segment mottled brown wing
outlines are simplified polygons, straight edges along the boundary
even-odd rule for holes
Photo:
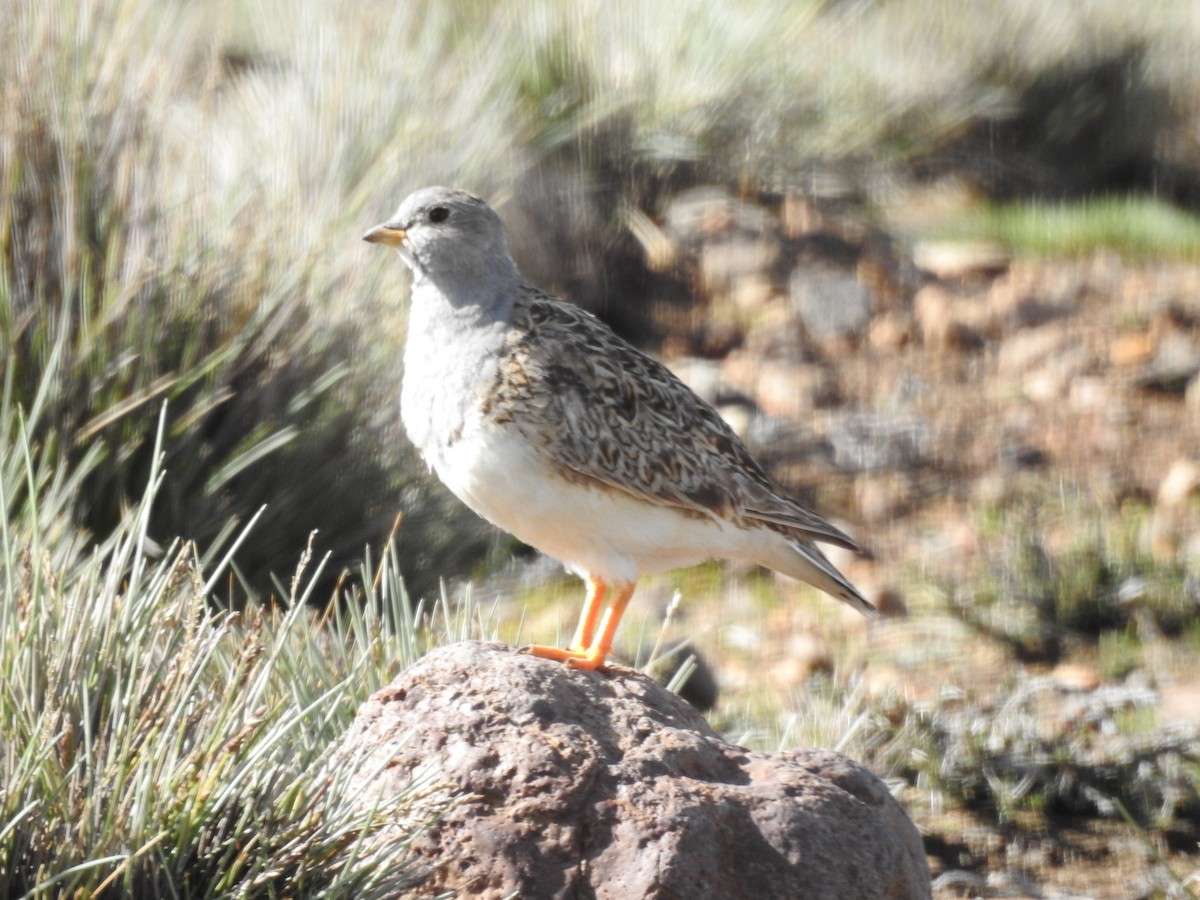
[[[570,475],[602,482],[646,501],[703,516],[756,521],[785,530],[795,530],[813,539],[856,549],[854,542],[837,528],[778,493],[769,478],[718,413],[658,362],[627,344],[591,314],[525,284],[512,312],[512,322],[500,368],[500,384],[488,412],[498,421],[510,422]]]

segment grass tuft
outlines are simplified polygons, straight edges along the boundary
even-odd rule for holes
[[[987,206],[958,220],[938,227],[944,237],[998,240],[1021,254],[1048,257],[1072,257],[1088,255],[1102,249],[1113,251],[1131,260],[1146,260],[1166,257],[1190,259],[1200,259],[1200,218],[1157,199],[1146,197],[1110,197],[1090,200],[1055,202],[1024,202]]]
[[[65,472],[53,447],[28,441],[37,419],[10,402],[10,379],[0,422],[0,560],[7,600],[0,608],[0,841],[0,897],[90,896],[113,890],[124,896],[381,896],[418,885],[422,874],[407,854],[408,840],[372,841],[376,829],[399,822],[410,837],[437,815],[438,804],[416,790],[385,811],[355,812],[337,786],[353,773],[331,765],[331,751],[366,693],[415,659],[454,622],[411,609],[390,555],[380,566],[370,594],[322,619],[303,601],[321,567],[303,559],[286,606],[251,606],[241,612],[216,608],[204,586],[221,572],[206,570],[193,544],[179,540],[153,559],[148,533],[154,503],[167,477],[155,466],[149,487],[112,533],[96,544],[71,525],[67,500],[84,468]]]

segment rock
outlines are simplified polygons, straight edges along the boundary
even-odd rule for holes
[[[955,350],[959,351],[975,349],[982,346],[982,339],[975,330],[952,313],[950,294],[939,285],[928,285],[917,292],[914,301],[914,312],[921,331],[923,342],[928,349],[940,351]]]
[[[780,214],[780,217],[784,232],[789,238],[797,238],[813,234],[827,227],[827,222],[818,205],[815,198],[790,191],[785,194]]]
[[[1138,332],[1120,335],[1112,340],[1109,347],[1109,359],[1114,366],[1122,368],[1146,363],[1153,357],[1156,347],[1156,342],[1153,336],[1148,332]]]
[[[1067,690],[1087,692],[1097,689],[1101,683],[1100,673],[1093,666],[1081,663],[1061,663],[1052,670],[1050,676],[1059,685]]]
[[[687,258],[694,260],[700,282],[708,293],[734,296],[743,304],[754,305],[766,299],[771,292],[768,273],[779,257],[781,245],[778,222],[766,210],[737,198],[722,188],[705,186],[683,192],[671,199],[664,211],[664,231]]]
[[[702,653],[695,646],[681,645],[672,648],[656,660],[650,672],[657,682],[665,687],[677,678],[686,664],[691,670],[683,683],[677,686],[678,696],[700,712],[707,712],[715,707],[720,695],[720,688],[715,672]],[[648,659],[655,648],[650,645],[642,645],[640,659]]]
[[[835,670],[835,663],[827,642],[810,633],[801,631],[793,634],[787,642],[787,652],[770,666],[771,682],[783,688],[794,689],[799,688],[817,673],[832,674]]]
[[[900,591],[893,587],[882,585],[876,589],[870,591],[866,596],[882,617],[887,618],[901,618],[908,616],[908,607],[903,595]]]
[[[776,294],[776,288],[766,273],[762,271],[756,271],[738,279],[731,284],[728,291],[729,299],[738,307],[742,309],[756,309],[764,307]]]
[[[884,352],[893,352],[901,349],[911,341],[913,334],[913,323],[907,315],[899,312],[889,312],[874,318],[869,326],[868,337],[868,343],[873,350]]]
[[[686,356],[673,359],[668,362],[669,369],[694,392],[708,403],[715,405],[721,402],[725,390],[720,361]]]
[[[462,798],[413,840],[413,852],[431,867],[426,890],[474,897],[593,898],[929,898],[932,889],[920,835],[882,782],[863,767],[830,750],[751,752],[723,741],[698,713],[643,674],[621,669],[587,674],[492,643],[466,642],[438,648],[364,703],[336,751],[335,764],[355,769],[343,788],[361,806],[384,810],[419,777],[428,785],[450,785]]]
[[[1028,398],[1038,403],[1065,398],[1073,390],[1075,381],[1085,373],[1095,368],[1097,362],[1087,350],[1079,346],[1077,339],[1071,339],[1067,330],[1053,323],[1018,333],[1004,340],[998,355],[998,370],[1001,375],[1021,378],[1021,390]],[[1100,393],[1106,395],[1110,393],[1106,385],[1092,383],[1080,385],[1078,401],[1084,409]]]
[[[1200,683],[1194,681],[1167,685],[1161,689],[1161,701],[1160,718],[1165,722],[1185,722],[1200,724]]]
[[[760,346],[740,348],[730,353],[721,364],[720,379],[728,394],[750,399],[768,415],[791,419],[807,416],[814,408],[834,406],[839,400],[839,385],[830,365],[807,362],[801,347],[785,342],[778,346]],[[755,337],[756,344],[762,339]]]
[[[1001,325],[1004,330],[1020,330],[1033,327],[1041,327],[1053,321],[1070,315],[1073,311],[1071,304],[1035,297],[1022,297],[1007,309],[1001,320]]]
[[[901,517],[911,509],[916,499],[913,483],[905,473],[885,473],[881,474],[861,477],[855,484],[855,495],[860,516],[864,522],[879,525]]]
[[[768,415],[780,418],[796,420],[804,418],[816,408],[834,405],[838,398],[838,384],[830,369],[824,366],[808,364],[794,365],[790,363],[765,359],[761,364],[753,396],[758,406]]]
[[[779,242],[768,236],[734,234],[708,240],[702,245],[699,255],[699,271],[702,285],[709,294],[727,295],[737,300],[739,305],[747,307],[759,305],[771,295],[771,286],[767,273],[779,255]]]
[[[1109,381],[1103,378],[1082,376],[1072,379],[1068,392],[1068,404],[1072,410],[1082,413],[1108,413],[1119,419],[1122,405],[1114,395],[1113,387]]]
[[[1188,409],[1195,415],[1200,416],[1200,373],[1192,378],[1185,390],[1185,403]]]
[[[1174,461],[1160,484],[1157,494],[1158,506],[1173,509],[1183,506],[1200,488],[1200,463],[1190,458],[1181,458]]]
[[[1192,522],[1189,512],[1190,500],[1200,492],[1200,462],[1184,456],[1174,461],[1160,483],[1148,533],[1151,555],[1157,560],[1163,562],[1174,562],[1182,549],[1185,555],[1190,555],[1191,550],[1185,538]]]
[[[833,451],[835,463],[839,468],[857,471],[914,467],[931,459],[935,448],[935,432],[930,422],[918,416],[897,416],[859,412],[846,412],[831,417],[826,437]]]
[[[723,402],[716,406],[717,412],[735,433],[744,441],[749,439],[749,435],[754,426],[756,418],[762,415],[754,404],[748,398],[743,400],[731,400],[727,402]]]
[[[1052,358],[1058,357],[1077,338],[1073,338],[1071,332],[1062,324],[1049,324],[1019,332],[1004,340],[997,355],[998,371],[1004,375],[1018,375],[1028,372],[1032,367]]]
[[[854,271],[822,263],[803,263],[793,270],[789,279],[789,287],[792,304],[810,336],[818,342],[856,335],[864,331],[870,321],[872,310],[872,298],[870,292],[857,278]]]
[[[1152,360],[1145,365],[1133,382],[1140,388],[1163,393],[1184,395],[1190,382],[1200,371],[1200,349],[1187,337],[1177,334],[1169,334],[1162,339]]]
[[[1048,367],[1030,372],[1022,381],[1022,391],[1025,396],[1035,402],[1043,403],[1060,399],[1066,395],[1069,385],[1069,376],[1055,367]]]
[[[919,269],[943,280],[963,280],[973,278],[992,278],[1003,274],[1012,262],[1012,255],[1003,245],[993,241],[981,240],[940,240],[919,242],[913,249],[914,262]]]
[[[760,207],[743,202],[723,187],[710,185],[691,188],[676,195],[666,204],[663,214],[665,232],[691,250],[697,250],[703,242],[713,237],[730,234],[757,235],[772,233],[778,230],[778,224],[768,212]]]

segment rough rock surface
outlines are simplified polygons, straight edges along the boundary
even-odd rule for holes
[[[432,866],[431,892],[448,890],[475,897],[570,898],[889,898],[929,898],[932,888],[919,832],[879,779],[860,765],[829,750],[752,753],[722,740],[694,710],[644,675],[625,669],[586,674],[494,643],[464,642],[435,650],[365,702],[340,746],[341,761],[363,773],[348,782],[358,802],[386,808],[388,799],[408,788],[414,774],[469,794],[416,841],[415,852]]]

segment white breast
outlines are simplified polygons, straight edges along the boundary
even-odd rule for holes
[[[642,575],[695,564],[713,558],[749,559],[754,533],[708,519],[687,516],[675,510],[640,501],[623,492],[566,481],[521,437],[504,426],[471,427],[458,441],[429,460],[439,477],[459,498],[484,518],[526,543],[560,560],[579,575],[592,574],[609,581],[632,582]]]

